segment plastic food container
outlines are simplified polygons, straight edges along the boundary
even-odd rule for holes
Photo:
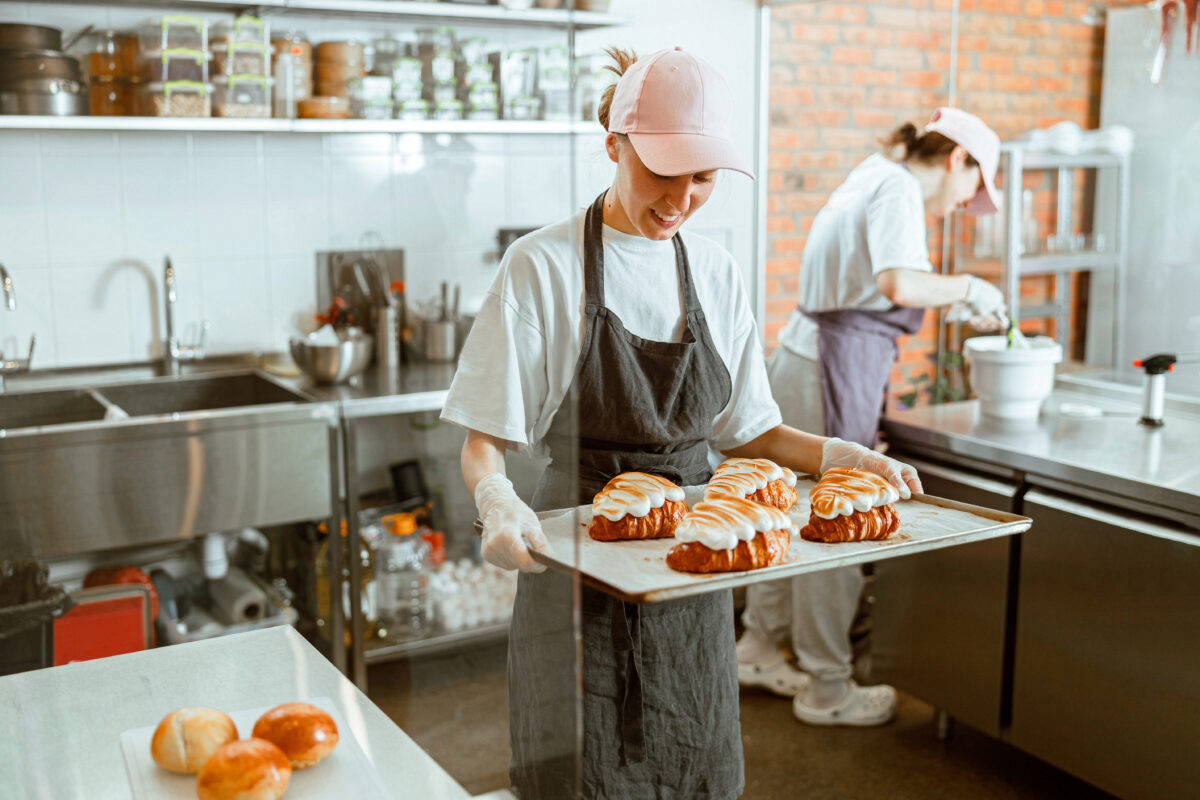
[[[492,121],[499,119],[499,107],[496,102],[484,103],[476,103],[472,102],[469,106],[468,119],[480,121]]]
[[[521,121],[536,120],[540,118],[541,110],[541,102],[539,98],[530,96],[519,96],[514,98],[509,102],[508,109],[508,119]]]
[[[466,86],[471,86],[475,84],[494,82],[494,72],[492,64],[487,61],[483,61],[467,64],[462,71],[462,83]]]
[[[138,106],[142,116],[174,117],[207,117],[211,115],[212,85],[199,82],[181,81],[147,83],[141,87],[138,97]]]
[[[213,115],[217,117],[236,118],[270,118],[272,114],[271,90],[273,81],[263,76],[249,75],[236,75],[214,78]]]
[[[970,386],[980,401],[980,410],[985,415],[1005,419],[1032,419],[1037,417],[1043,402],[1053,389],[1056,364],[1062,362],[1062,347],[1049,337],[1028,337],[1027,342],[1030,347],[1008,349],[1006,336],[982,336],[968,339],[964,344],[964,355],[970,366]]]
[[[419,83],[422,81],[423,65],[419,59],[413,58],[397,58],[393,65],[392,77],[397,83],[406,82],[414,82]]]
[[[423,96],[423,84],[419,81],[413,82],[410,81],[406,82],[395,82],[393,92],[393,99],[398,105],[410,100],[420,100]]]
[[[456,60],[452,51],[445,50],[435,53],[428,63],[428,75],[434,82],[453,80],[455,77]]]
[[[362,118],[370,120],[389,120],[393,119],[394,104],[392,99],[389,97],[385,99],[380,99],[364,100],[362,104]]]
[[[250,16],[240,16],[231,21],[223,21],[214,24],[211,29],[211,42],[218,43],[239,42],[243,43],[268,44],[270,40],[268,25],[261,18]]]
[[[430,95],[435,105],[439,103],[452,101],[457,99],[457,88],[456,83],[452,80],[436,82],[431,88]]]
[[[348,98],[336,96],[319,96],[298,101],[297,110],[299,118],[306,119],[346,119],[350,117],[351,105]]]
[[[164,82],[185,81],[201,83],[207,82],[212,55],[204,50],[181,48],[163,50],[143,51],[138,64],[138,74],[141,79],[150,82]]]
[[[215,75],[254,75],[266,77],[269,73],[270,57],[270,46],[261,42],[230,42],[214,44],[211,49],[213,57],[212,67]]]
[[[497,106],[499,101],[498,86],[493,82],[481,82],[470,86],[467,92],[467,98],[468,102],[472,107],[479,106]]]
[[[207,47],[207,30],[205,21],[201,18],[187,15],[174,14],[151,18],[137,27],[139,46],[142,51],[159,51],[178,48],[204,51]]]
[[[463,102],[456,100],[447,100],[436,103],[435,118],[439,120],[463,120]]]
[[[462,61],[468,64],[472,64],[482,62],[486,62],[488,40],[482,36],[473,36],[462,40],[459,44],[459,52]]]
[[[426,120],[429,118],[429,105],[425,100],[419,99],[406,101],[401,104],[397,114],[398,119],[409,121]]]

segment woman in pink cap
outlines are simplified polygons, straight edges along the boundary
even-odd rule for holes
[[[896,160],[876,153],[857,166],[816,216],[803,253],[799,306],[782,332],[768,367],[773,394],[780,401],[785,424],[834,437],[826,448],[874,446],[890,371],[898,352],[897,338],[920,330],[926,308],[951,306],[950,318],[985,328],[998,326],[1004,318],[1004,296],[996,287],[971,275],[935,275],[927,249],[925,215],[945,216],[960,207],[970,216],[995,213],[999,197],[993,182],[999,158],[999,138],[981,119],[959,109],[939,108],[921,134],[911,122],[900,127],[882,142],[890,152],[903,151]],[[852,679],[850,632],[864,580],[857,566],[750,586],[744,616],[745,633],[738,642],[739,678],[743,685],[760,686],[793,699],[794,716],[813,725],[877,725],[889,721],[895,713],[895,692],[890,686],[858,686]],[[803,672],[797,672],[785,661],[776,645],[789,635]]]
[[[512,782],[522,798],[735,798],[744,789],[731,593],[726,591],[649,605],[625,604],[587,586],[581,587],[582,720],[577,721],[571,580],[534,562],[531,552],[550,549],[534,511],[588,504],[610,478],[633,469],[661,474],[681,485],[704,484],[710,476],[708,445],[733,455],[766,457],[808,474],[833,466],[863,466],[887,476],[905,493],[918,485],[912,469],[858,446],[833,463],[823,452],[825,439],[784,426],[770,391],[756,325],[732,257],[713,241],[680,230],[712,194],[719,169],[751,173],[731,142],[732,96],[724,80],[708,63],[676,48],[637,58],[613,49],[619,80],[599,108],[609,158],[617,165],[613,182],[586,210],[522,238],[510,246],[464,348],[442,417],[467,429],[461,468],[483,521],[482,554],[491,564],[521,571],[509,642],[509,696]],[[504,452],[525,447],[552,458],[529,505],[519,498],[505,474]]]

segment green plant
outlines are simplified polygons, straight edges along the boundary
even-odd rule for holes
[[[925,395],[931,405],[963,400],[968,396],[962,387],[964,383],[963,367],[965,361],[960,353],[949,350],[940,350],[926,355],[933,364],[933,374],[923,373],[913,377],[912,388],[907,392],[897,397],[898,402],[907,409],[917,405],[921,395]]]

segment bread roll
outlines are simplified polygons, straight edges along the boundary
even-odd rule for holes
[[[286,756],[272,743],[260,739],[253,738],[230,742],[222,746],[203,766],[197,780],[197,795],[200,800],[278,800],[287,788],[292,771]]]
[[[186,707],[171,712],[160,722],[153,735],[151,743],[151,755],[156,764],[165,769],[181,773],[197,773],[205,763],[222,745],[237,739],[236,726],[229,716],[218,710],[201,707]]]
[[[263,714],[254,725],[252,736],[272,742],[281,749],[294,769],[306,768],[314,765],[329,754],[338,743],[339,735],[335,722],[330,715],[318,707],[306,703],[295,702],[280,705]]]

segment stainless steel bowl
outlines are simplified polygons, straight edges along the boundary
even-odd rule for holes
[[[301,371],[318,383],[334,384],[343,382],[364,371],[369,364],[373,353],[373,339],[370,335],[361,334],[345,338],[336,345],[327,345],[315,344],[305,339],[296,338],[290,339],[290,350],[293,360]]]

